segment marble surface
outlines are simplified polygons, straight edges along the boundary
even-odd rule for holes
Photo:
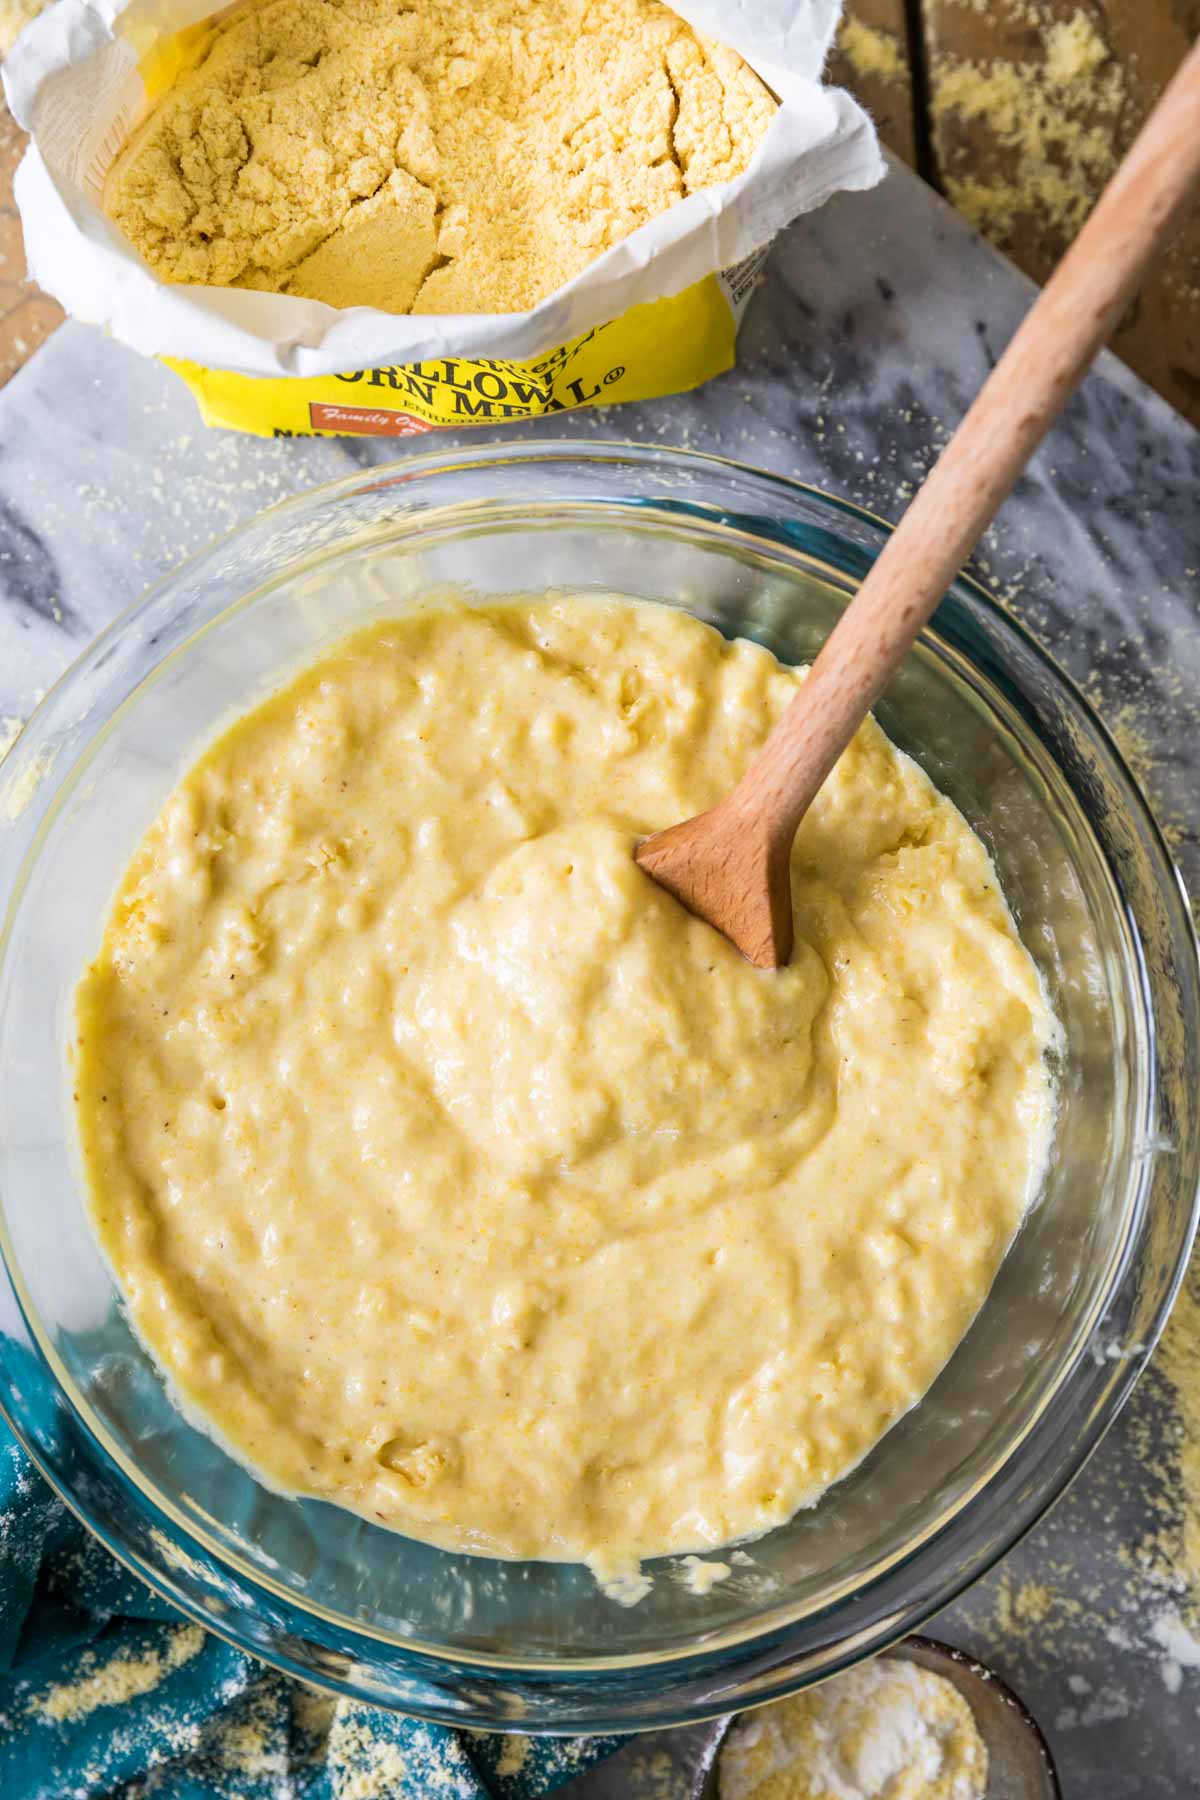
[[[798,476],[895,518],[1029,302],[1029,285],[909,174],[897,169],[880,190],[838,200],[781,239],[744,328],[739,368],[693,394],[606,412],[578,412],[558,426],[573,435],[668,442],[724,453]],[[184,389],[167,372],[79,326],[64,326],[0,395],[0,710],[9,734],[94,632],[187,554],[275,499],[355,467],[404,457],[405,445],[381,440],[257,441],[204,430]],[[1070,408],[989,535],[975,567],[1087,689],[1115,730],[1167,828],[1194,893],[1200,882],[1200,436],[1108,357]],[[1187,1667],[1189,1643],[1171,1637],[1169,1595],[1133,1567],[1172,1500],[1144,1447],[1170,1428],[1166,1389],[1151,1373],[1071,1493],[1003,1565],[945,1614],[933,1629],[992,1663],[1039,1715],[1058,1757],[1068,1800],[1175,1800],[1199,1792],[1200,1668]],[[626,1766],[589,1778],[583,1796],[648,1795],[650,1778]],[[535,425],[496,430],[509,438],[547,430]],[[642,1773],[659,1765],[641,1749]]]

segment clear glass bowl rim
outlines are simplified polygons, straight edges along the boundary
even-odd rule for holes
[[[179,582],[263,522],[370,488],[453,474],[457,468],[514,464],[636,467],[659,472],[672,465],[690,476],[735,479],[763,495],[762,526],[785,519],[798,501],[828,512],[835,535],[839,516],[857,523],[876,539],[873,557],[893,528],[886,518],[815,485],[705,452],[623,441],[555,439],[439,449],[351,473],[285,498],[210,542],[153,584],[94,637],[39,702],[6,761],[4,776],[19,782],[37,758],[42,725],[81,670],[102,658],[109,643],[166,600]],[[1181,1283],[1200,1214],[1200,1171],[1193,1170],[1189,1226],[1159,1290],[1151,1330],[1142,1333],[1138,1344],[1109,1366],[1107,1385],[1059,1467],[991,1545],[956,1566],[954,1576],[929,1600],[907,1609],[844,1654],[828,1657],[819,1678],[883,1648],[927,1621],[1003,1557],[1037,1523],[1078,1474],[1121,1409],[1149,1359]],[[1159,827],[1118,746],[1082,691],[1029,630],[975,579],[964,573],[951,586],[1010,633],[1069,697],[1106,756],[1126,808],[1137,817],[1157,866],[1159,895],[1188,947],[1186,966],[1179,970],[1182,999],[1194,1025],[1200,1018],[1200,950],[1183,882]],[[292,1674],[380,1704],[379,1692],[316,1670],[279,1648],[265,1648],[222,1623],[164,1567],[154,1568],[120,1542],[42,1453],[0,1398],[0,1413],[58,1496],[123,1564],[179,1609],[230,1642]],[[4,1265],[33,1343],[94,1451],[187,1548],[218,1567],[230,1566],[218,1552],[182,1531],[140,1483],[133,1485],[58,1375],[56,1358],[38,1319],[30,1317],[5,1254]],[[572,1662],[569,1673],[580,1676],[617,1669],[699,1664],[735,1653],[746,1658],[786,1637],[788,1628],[774,1620],[758,1632],[751,1626],[713,1645],[688,1645],[667,1654],[614,1656]],[[537,1673],[545,1664],[487,1652],[474,1657],[416,1642],[401,1649],[413,1662],[480,1679],[488,1670]],[[882,1586],[956,1530],[971,1512],[974,1495],[942,1531],[923,1538],[868,1585]],[[284,1589],[275,1591],[239,1566],[238,1583],[259,1592],[276,1613],[283,1599],[301,1625],[314,1611]],[[340,1635],[367,1664],[379,1643],[367,1627],[340,1624]],[[563,1727],[529,1717],[511,1728],[527,1731],[621,1729],[611,1718]],[[696,1720],[728,1710],[728,1701],[716,1700],[662,1717]],[[679,505],[683,512],[724,512],[700,487]],[[429,1717],[496,1728],[492,1715],[453,1716],[433,1705],[424,1710]],[[786,1679],[786,1669],[769,1692],[755,1693],[755,1703],[789,1691],[811,1675]],[[36,838],[11,886],[19,894],[24,870],[36,852]],[[8,919],[0,927],[0,959],[6,951]],[[1128,1245],[1113,1290],[1127,1272]],[[590,497],[606,504],[612,495]]]

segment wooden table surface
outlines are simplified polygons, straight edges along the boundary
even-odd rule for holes
[[[885,141],[1035,279],[1045,279],[1154,100],[1200,30],[1200,0],[849,0],[830,74],[867,104]],[[1196,208],[1164,261],[1143,286],[1113,343],[1134,370],[1200,426],[1200,213]],[[20,134],[0,105],[0,385],[20,366],[62,317],[55,304],[25,284],[19,224],[11,198],[11,177],[20,153]],[[0,29],[6,8],[28,0],[0,0]]]
[[[1031,276],[1042,281],[1058,261],[1122,153],[1200,30],[1200,0],[850,0],[832,73],[870,108],[886,141]],[[1200,426],[1200,211],[1197,207],[1159,268],[1147,279],[1114,340],[1114,348],[1145,380]]]

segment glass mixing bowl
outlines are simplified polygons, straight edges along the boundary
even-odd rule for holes
[[[908,1633],[996,1560],[1054,1500],[1100,1438],[1142,1368],[1173,1295],[1193,1234],[1200,1143],[1195,1100],[1200,1026],[1195,939],[1179,882],[1139,791],[1088,704],[1015,621],[967,579],[957,582],[877,711],[882,724],[956,802],[985,840],[1063,1026],[1060,1121],[1048,1178],[975,1324],[926,1398],[818,1505],[756,1543],[706,1595],[691,1591],[679,1558],[651,1564],[652,1590],[634,1607],[615,1604],[579,1566],[503,1563],[430,1549],[328,1505],[273,1493],[178,1411],[127,1326],[87,1225],[74,1146],[67,1050],[75,982],[97,947],[108,901],[132,847],[178,774],[215,730],[353,625],[446,587],[482,596],[534,590],[613,591],[669,602],[798,662],[811,657],[881,546],[887,528],[860,510],[782,479],[706,457],[640,447],[542,444],[438,452],[344,480],[277,506],[183,566],[98,638],[37,710],[0,777],[0,1197],[7,1282],[0,1300],[0,1396],[14,1427],[49,1480],[110,1547],[180,1609],[278,1666],[368,1700],[453,1723],[539,1731],[634,1729],[737,1709],[822,1677]]]

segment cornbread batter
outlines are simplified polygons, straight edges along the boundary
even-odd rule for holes
[[[552,597],[480,608],[427,608],[356,634],[227,732],[182,781],[137,850],[78,998],[77,1104],[97,1226],[138,1330],[184,1395],[275,1485],[327,1497],[425,1540],[505,1556],[584,1560],[613,1571],[651,1554],[713,1547],[781,1523],[850,1468],[925,1390],[980,1306],[1039,1174],[1053,1110],[1043,1055],[1053,1025],[982,846],[956,810],[868,721],[803,822],[794,855],[797,950],[783,972],[761,973],[642,874],[631,857],[636,838],[712,803],[733,784],[804,677],[668,607]]]
[[[610,247],[681,198],[744,172],[777,107],[772,96],[736,53],[699,35],[655,0],[301,0],[248,0],[217,22],[196,63],[164,94],[112,166],[105,195],[108,213],[163,280],[251,287],[401,313],[507,312],[529,309]]]

